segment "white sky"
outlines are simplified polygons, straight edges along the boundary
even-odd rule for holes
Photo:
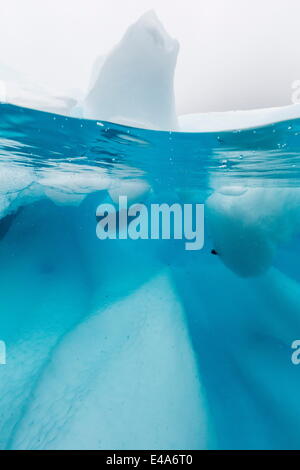
[[[59,89],[86,88],[92,64],[96,56],[106,54],[120,38],[128,26],[147,10],[154,9],[171,35],[179,40],[181,47],[176,74],[175,89],[179,113],[214,110],[241,109],[289,104],[291,97],[291,83],[300,77],[300,0],[0,0],[0,62],[30,76],[41,84]]]

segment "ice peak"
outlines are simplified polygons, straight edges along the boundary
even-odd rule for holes
[[[173,80],[179,47],[178,42],[169,36],[153,11],[148,11],[133,24],[129,27],[119,44],[109,54],[101,67],[94,85],[87,96],[84,105],[85,116],[89,118],[125,123],[143,127],[169,130],[177,128],[177,119],[175,111],[175,102],[173,86]]]
[[[140,17],[129,29],[133,28],[138,27],[145,30],[153,41],[156,46],[164,48],[166,51],[178,53],[179,48],[179,44],[177,40],[170,37],[154,10],[149,10]]]

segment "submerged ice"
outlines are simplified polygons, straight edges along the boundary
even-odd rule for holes
[[[194,357],[184,325],[183,312],[167,273],[161,273],[127,296],[95,311],[93,316],[79,325],[66,335],[52,357],[52,365],[46,369],[20,423],[12,444],[12,448],[61,449],[87,449],[94,448],[143,449],[148,448],[159,449],[162,445],[166,448],[190,448],[205,447],[207,442],[206,422],[203,413],[204,405]]]
[[[207,199],[206,204],[210,231],[215,249],[224,263],[237,274],[244,277],[262,275],[272,264],[279,246],[288,244],[300,231],[300,190],[296,188],[241,188],[237,187],[229,188],[224,187],[217,190]]]
[[[10,78],[8,99],[17,85],[19,100],[9,99],[12,103],[39,109],[156,130],[178,130],[191,132],[189,145],[182,144],[185,134],[148,132],[145,142],[121,127],[122,133],[99,121],[96,138],[83,118],[81,124],[88,145],[75,148],[79,158],[84,160],[103,139],[100,128],[123,143],[122,153],[101,147],[97,155],[105,158],[105,165],[87,165],[55,157],[55,150],[44,167],[39,159],[32,165],[6,160],[0,164],[0,310],[2,315],[0,337],[7,341],[8,364],[0,368],[0,447],[18,449],[121,449],[138,448],[167,449],[292,447],[299,446],[300,410],[296,393],[299,381],[296,370],[288,366],[289,346],[299,328],[300,276],[293,267],[299,258],[300,192],[298,186],[278,187],[221,175],[211,171],[207,176],[207,188],[184,188],[185,164],[183,160],[176,180],[165,173],[164,159],[168,158],[170,175],[178,153],[188,161],[196,146],[212,153],[208,133],[249,128],[299,117],[299,105],[276,109],[186,116],[176,119],[173,82],[179,43],[168,35],[153,12],[144,15],[128,29],[121,41],[108,56],[96,60],[87,96],[74,110],[74,101],[62,98],[53,101],[44,91]],[[148,244],[125,240],[99,241],[96,236],[96,207],[103,201],[115,204],[123,194],[132,202],[150,203],[162,198],[205,203],[207,232],[205,251],[199,254],[182,254],[179,241],[164,246],[160,241]],[[138,162],[146,168],[146,175],[126,178],[109,171],[116,161],[124,172]],[[56,116],[48,115],[60,127],[44,141],[45,146],[61,134],[63,126]],[[130,149],[134,148],[139,156],[143,147],[155,149],[130,163]],[[71,132],[62,138],[76,139],[78,132],[70,119]],[[168,145],[160,143],[160,135],[168,136]],[[29,135],[34,144],[39,127],[34,125],[35,135]],[[219,256],[210,256],[211,249]]]

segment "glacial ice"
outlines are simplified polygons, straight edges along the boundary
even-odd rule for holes
[[[108,193],[114,203],[118,203],[120,196],[126,196],[129,204],[133,204],[135,202],[141,202],[147,195],[151,189],[149,185],[146,181],[142,180],[135,179],[135,180],[124,181],[118,180],[113,183],[108,191]]]
[[[22,211],[17,211],[6,236],[1,238],[0,249],[1,264],[0,277],[0,310],[5,319],[1,321],[1,337],[5,339],[8,351],[7,365],[0,369],[1,378],[0,385],[0,445],[1,449],[9,447],[9,441],[23,412],[32,398],[31,394],[34,390],[42,371],[46,367],[52,352],[61,336],[76,324],[87,311],[90,299],[87,284],[87,275],[76,233],[76,226],[80,224],[80,219],[72,216],[72,207],[70,213],[46,199],[40,199],[34,203],[24,206]]]
[[[35,176],[32,169],[14,165],[1,164],[0,181],[0,219],[9,213],[14,211],[21,205],[25,204],[28,199],[28,192],[34,180]]]
[[[180,301],[176,296],[169,274],[162,272],[130,295],[99,310],[64,337],[64,341],[57,347],[50,364],[41,378],[34,395],[23,416],[11,445],[16,449],[115,449],[144,448],[189,449],[207,447],[207,423],[203,412],[205,406],[194,357],[188,337]],[[124,432],[129,425],[130,432]]]
[[[58,166],[54,169],[45,171],[40,171],[38,174],[39,178],[37,180],[38,184],[42,186],[45,195],[54,202],[59,205],[79,205],[89,193],[108,189],[111,185],[111,180],[105,172],[99,168],[90,169],[81,167],[79,171],[74,164],[64,164]]]
[[[4,102],[24,107],[28,107],[33,109],[65,115],[70,115],[72,110],[76,104],[76,99],[70,96],[66,96],[62,93],[53,91],[40,86],[28,78],[0,64],[0,102]]]
[[[292,119],[300,118],[300,104],[293,104],[291,105],[271,108],[222,112],[199,113],[183,115],[179,116],[179,127],[180,131],[189,132],[216,132],[254,128],[282,121],[286,121]]]
[[[174,129],[178,127],[174,101],[173,78],[178,50],[178,43],[169,36],[153,12],[148,12],[128,29],[120,43],[105,57],[100,57],[96,60],[91,76],[89,91],[78,113],[89,118],[106,120],[134,126],[161,129]],[[254,190],[245,186],[244,191],[248,192],[242,197],[230,198],[224,194],[224,187],[221,191],[222,182],[215,179],[212,185],[217,192],[207,201],[213,241],[219,249],[221,259],[236,272],[244,276],[260,274],[270,266],[279,242],[274,232],[277,223],[282,222],[282,209],[276,206],[276,196],[271,188]],[[2,196],[0,209],[2,216],[30,199],[46,196],[58,204],[79,204],[91,190],[106,189],[113,201],[117,201],[119,194],[125,193],[133,200],[147,193],[150,189],[144,182],[114,182],[113,188],[105,175],[90,176],[87,172],[84,177],[76,172],[63,174],[60,170],[51,173],[31,186],[31,190],[20,192]],[[179,130],[193,132],[212,132],[236,129],[245,129],[300,117],[300,105],[294,104],[286,107],[216,113],[202,113],[179,116]],[[68,111],[64,107],[67,102],[58,103],[46,92],[2,67],[0,71],[9,84],[8,91],[16,89],[24,91],[15,93],[18,98],[18,104],[28,105],[40,109],[68,114],[74,103],[69,100]],[[288,205],[293,204],[291,215],[295,213],[294,189],[291,189],[283,196]],[[257,202],[262,196],[265,201],[263,208],[256,209]],[[232,237],[239,242],[235,251],[229,241]],[[248,215],[248,209],[257,213],[257,217]],[[292,215],[289,221],[285,220],[287,227],[292,220]]]
[[[171,38],[166,32],[154,13],[150,11],[142,16],[136,23],[129,27],[122,40],[106,58],[100,69],[99,74],[92,89],[86,98],[83,106],[84,116],[89,118],[116,122],[130,126],[169,130],[177,128],[177,119],[175,111],[175,103],[173,85],[173,78],[179,46],[177,41]]]
[[[226,180],[216,177],[210,179],[214,192],[206,201],[208,227],[214,247],[223,263],[205,254],[191,263],[186,271],[179,263],[170,271],[161,263],[159,250],[138,248],[129,241],[124,245],[115,242],[102,245],[95,236],[95,208],[105,193],[115,203],[120,195],[127,195],[130,202],[147,197],[151,190],[147,182],[114,180],[101,170],[77,171],[76,165],[59,165],[46,171],[1,164],[0,183],[0,219],[12,213],[16,220],[1,241],[0,304],[2,312],[10,312],[9,319],[1,333],[9,342],[9,362],[1,371],[0,394],[0,447],[23,449],[120,448],[204,448],[217,446],[231,447],[233,441],[250,448],[264,442],[271,447],[276,442],[296,442],[299,418],[296,391],[298,385],[296,373],[279,361],[279,350],[288,346],[299,325],[299,283],[271,266],[278,248],[291,240],[300,230],[299,216],[300,194],[298,189],[253,188],[226,184]],[[91,88],[83,106],[87,117],[159,129],[177,129],[173,91],[173,76],[178,49],[178,43],[170,38],[152,13],[148,13],[129,29],[121,42],[104,61],[97,61],[91,81]],[[214,131],[254,127],[300,116],[300,104],[289,107],[227,113],[202,114],[179,117],[179,130],[184,131]],[[8,88],[8,96],[19,96],[15,103],[68,114],[74,102],[59,98],[57,102],[30,85],[22,86]],[[275,421],[288,423],[286,436],[273,436],[275,426],[265,424],[261,402],[268,401],[266,408]],[[288,385],[271,388],[274,377]],[[280,404],[282,390],[288,398],[284,408]],[[254,416],[261,423],[261,429],[251,425]],[[190,196],[197,202],[198,193]],[[276,355],[278,364],[271,360]]]
[[[7,215],[15,212],[21,207],[35,202],[41,199],[48,198],[56,204],[69,206],[78,205],[91,193],[109,189],[112,185],[112,180],[101,168],[93,168],[93,169],[81,167],[79,172],[77,165],[64,163],[50,169],[34,171],[32,168],[19,165],[11,165],[7,164],[1,164],[0,181],[0,220]]]
[[[237,274],[245,277],[258,275],[264,273],[272,264],[277,247],[288,243],[294,235],[300,232],[300,190],[296,188],[242,188],[238,187],[235,192],[232,188],[222,188],[214,192],[206,201],[206,205],[209,227],[215,249],[224,263]]]
[[[212,195],[207,199],[206,204],[210,232],[214,246],[222,261],[237,274],[244,277],[261,275],[271,266],[279,246],[286,243],[300,232],[300,194],[298,188],[291,188],[281,189],[269,187],[260,187],[252,188],[247,186],[247,180],[243,187],[232,178],[228,183],[228,177],[210,176],[210,184],[214,191]],[[300,104],[294,104],[289,106],[264,109],[215,113],[203,113],[179,116],[179,126],[181,131],[190,132],[215,132],[253,128],[300,117]]]

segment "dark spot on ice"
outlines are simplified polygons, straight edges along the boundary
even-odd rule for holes
[[[211,252],[211,254],[216,255],[218,255],[218,252],[214,249],[212,249]]]

